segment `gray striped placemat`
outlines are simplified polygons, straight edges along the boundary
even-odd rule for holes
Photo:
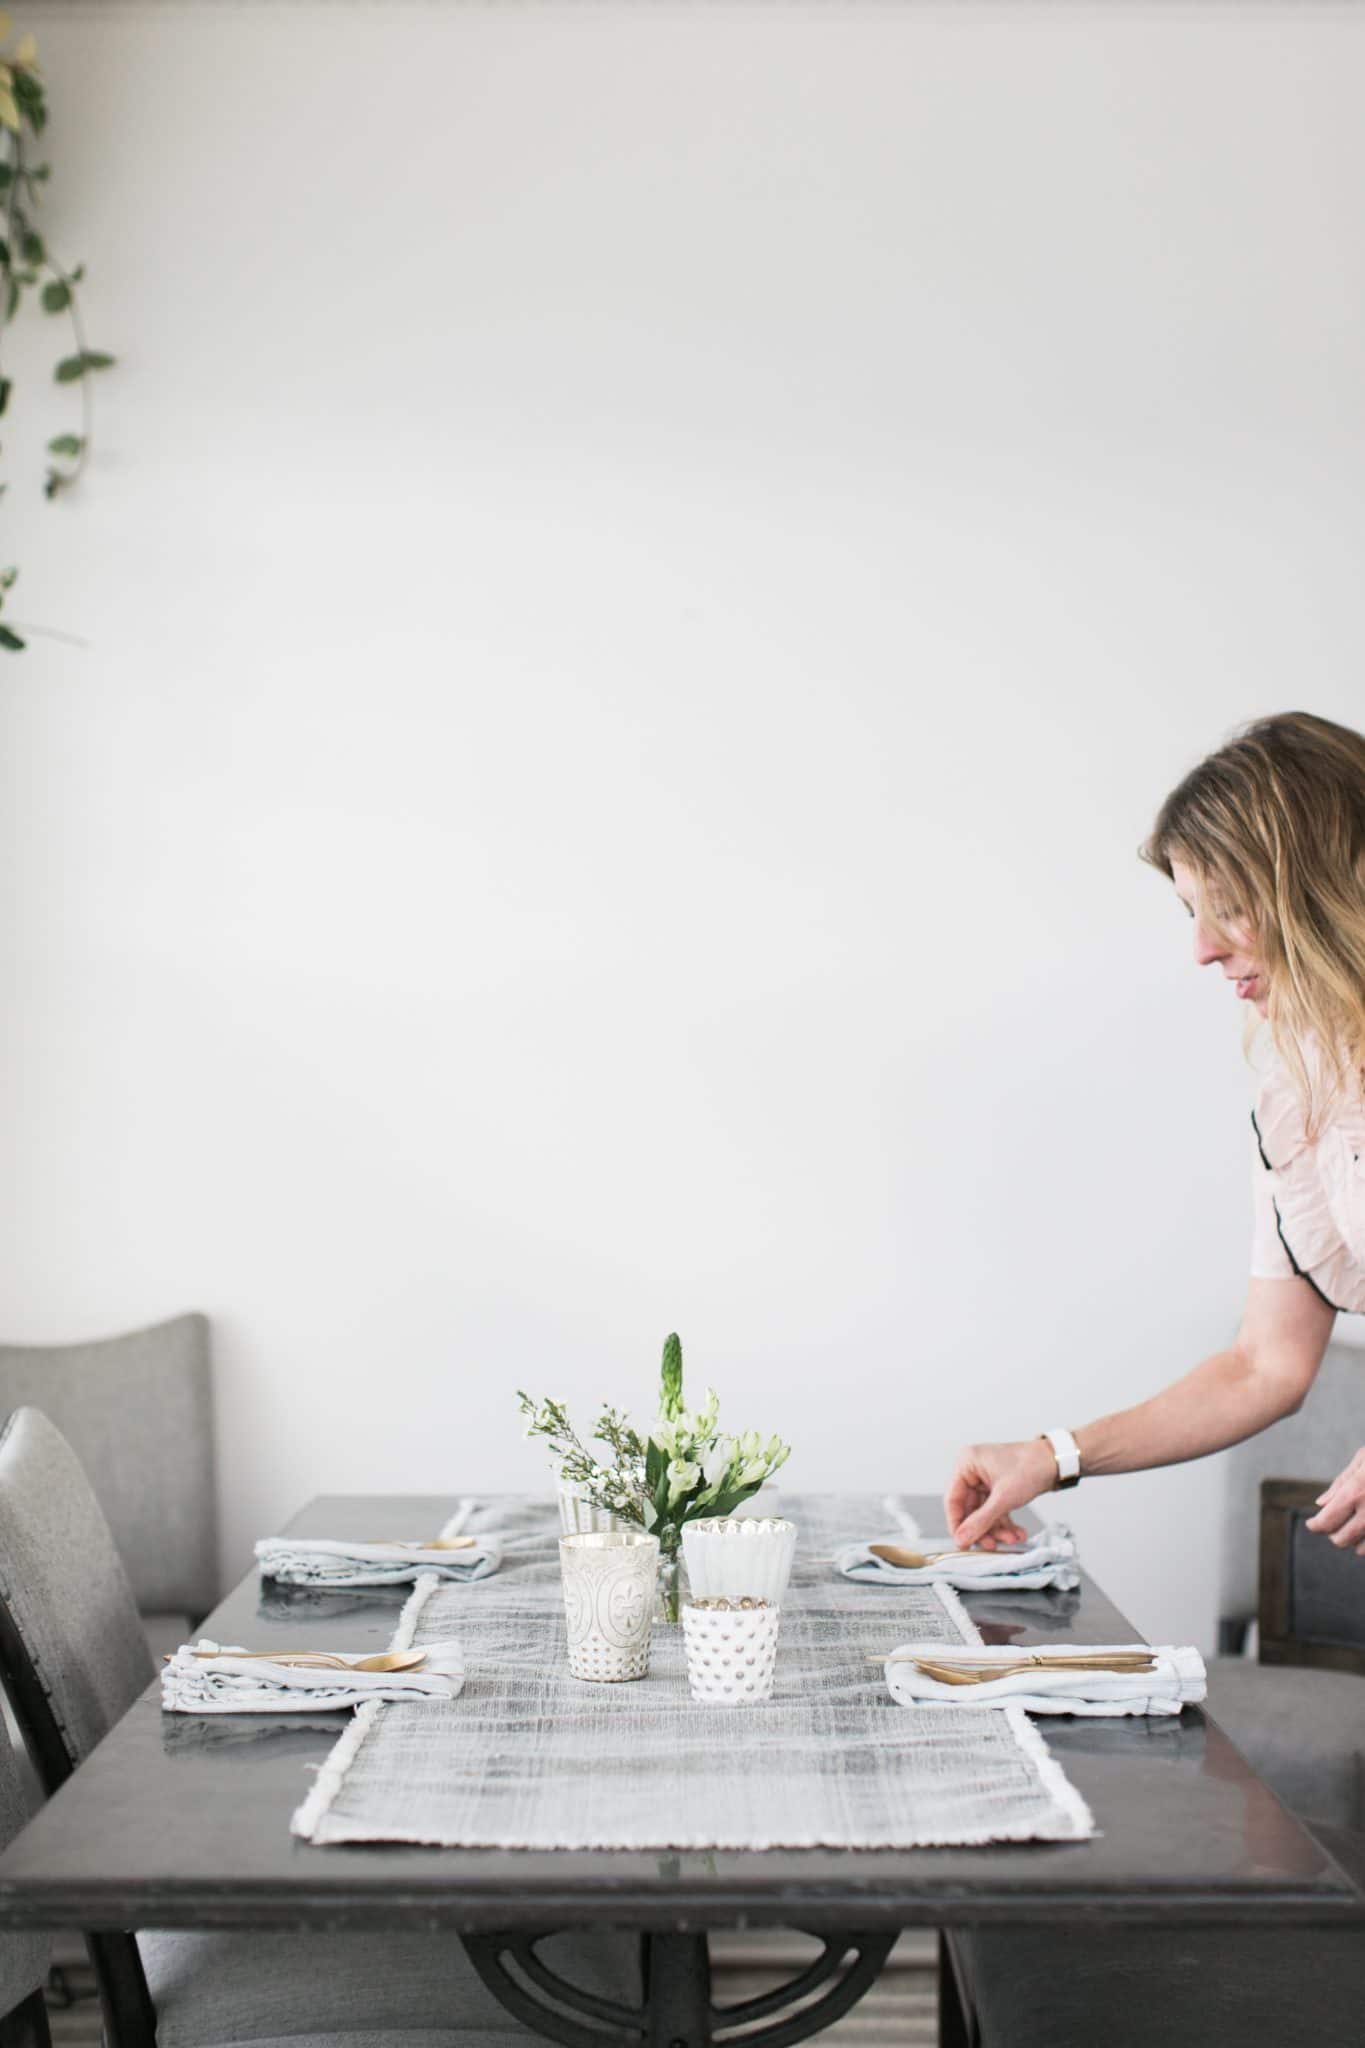
[[[898,1707],[866,1654],[918,1639],[981,1640],[956,1595],[944,1587],[881,1589],[836,1577],[829,1559],[839,1543],[880,1528],[886,1509],[871,1499],[807,1495],[788,1506],[801,1534],[784,1612],[774,1697],[762,1706],[730,1709],[693,1705],[687,1689],[681,1628],[655,1625],[650,1675],[641,1682],[593,1685],[568,1673],[554,1508],[541,1500],[504,1501],[479,1513],[506,1545],[502,1571],[475,1584],[418,1583],[394,1642],[461,1638],[469,1673],[463,1692],[454,1701],[366,1705],[339,1741],[293,1820],[293,1831],[316,1844],[392,1840],[467,1847],[562,1849],[898,1848],[1080,1838],[1095,1832],[1089,1811],[1023,1713]]]

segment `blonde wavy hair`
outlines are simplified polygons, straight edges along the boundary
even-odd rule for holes
[[[1216,926],[1248,926],[1268,975],[1267,1017],[1276,1047],[1293,1074],[1312,1130],[1320,1127],[1335,1089],[1361,1089],[1365,1066],[1365,734],[1308,713],[1290,712],[1251,723],[1189,773],[1164,801],[1141,856],[1170,878],[1174,859],[1195,871],[1204,905]],[[1319,1061],[1304,1056],[1310,1044],[1322,1055]]]

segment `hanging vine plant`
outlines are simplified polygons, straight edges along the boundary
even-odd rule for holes
[[[31,160],[47,120],[47,105],[34,36],[24,33],[10,50],[11,18],[0,12],[0,326],[0,334],[18,316],[26,297],[36,291],[43,313],[67,317],[75,346],[55,364],[54,377],[58,384],[80,386],[80,431],[62,433],[48,440],[44,495],[51,500],[76,483],[88,461],[93,429],[92,377],[111,366],[115,358],[88,345],[78,294],[85,266],[65,269],[52,254],[34,218],[41,205],[41,188],[50,178],[50,164]],[[0,616],[0,648],[16,652],[27,644],[20,634]],[[17,567],[0,569],[0,614],[17,577]],[[0,418],[7,413],[12,387],[0,361]]]

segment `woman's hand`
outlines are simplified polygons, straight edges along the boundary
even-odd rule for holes
[[[960,1548],[978,1545],[987,1549],[1022,1540],[1026,1532],[1012,1519],[1012,1511],[1054,1487],[1058,1469],[1051,1445],[1044,1438],[1022,1442],[970,1446],[960,1452],[944,1498],[948,1528]]]
[[[1365,1449],[1361,1449],[1318,1500],[1319,1513],[1305,1523],[1308,1529],[1325,1534],[1335,1546],[1345,1548],[1354,1545],[1358,1555],[1365,1555]]]

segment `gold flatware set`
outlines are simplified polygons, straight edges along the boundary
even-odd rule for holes
[[[417,1669],[425,1663],[426,1651],[418,1649],[395,1653],[382,1653],[356,1658],[314,1651],[194,1651],[194,1657],[208,1661],[220,1656],[230,1656],[237,1660],[261,1660],[305,1668],[334,1669],[351,1672],[399,1672]],[[172,1661],[169,1652],[163,1661]]]
[[[1157,1658],[1150,1651],[1096,1653],[1023,1653],[1011,1660],[986,1660],[967,1657],[925,1657],[911,1654],[884,1656],[867,1653],[867,1663],[911,1663],[928,1678],[950,1685],[984,1684],[1003,1677],[1027,1674],[1033,1671],[1095,1671],[1119,1674],[1147,1672],[1155,1668]]]
[[[427,1539],[360,1539],[369,1547],[392,1547],[430,1551],[453,1551],[477,1546],[478,1539],[471,1535],[456,1535],[449,1537],[438,1537]]]
[[[955,1548],[922,1553],[895,1544],[873,1543],[868,1545],[869,1554],[896,1567],[908,1569],[923,1568],[946,1558],[999,1555],[980,1547],[959,1550]]]

